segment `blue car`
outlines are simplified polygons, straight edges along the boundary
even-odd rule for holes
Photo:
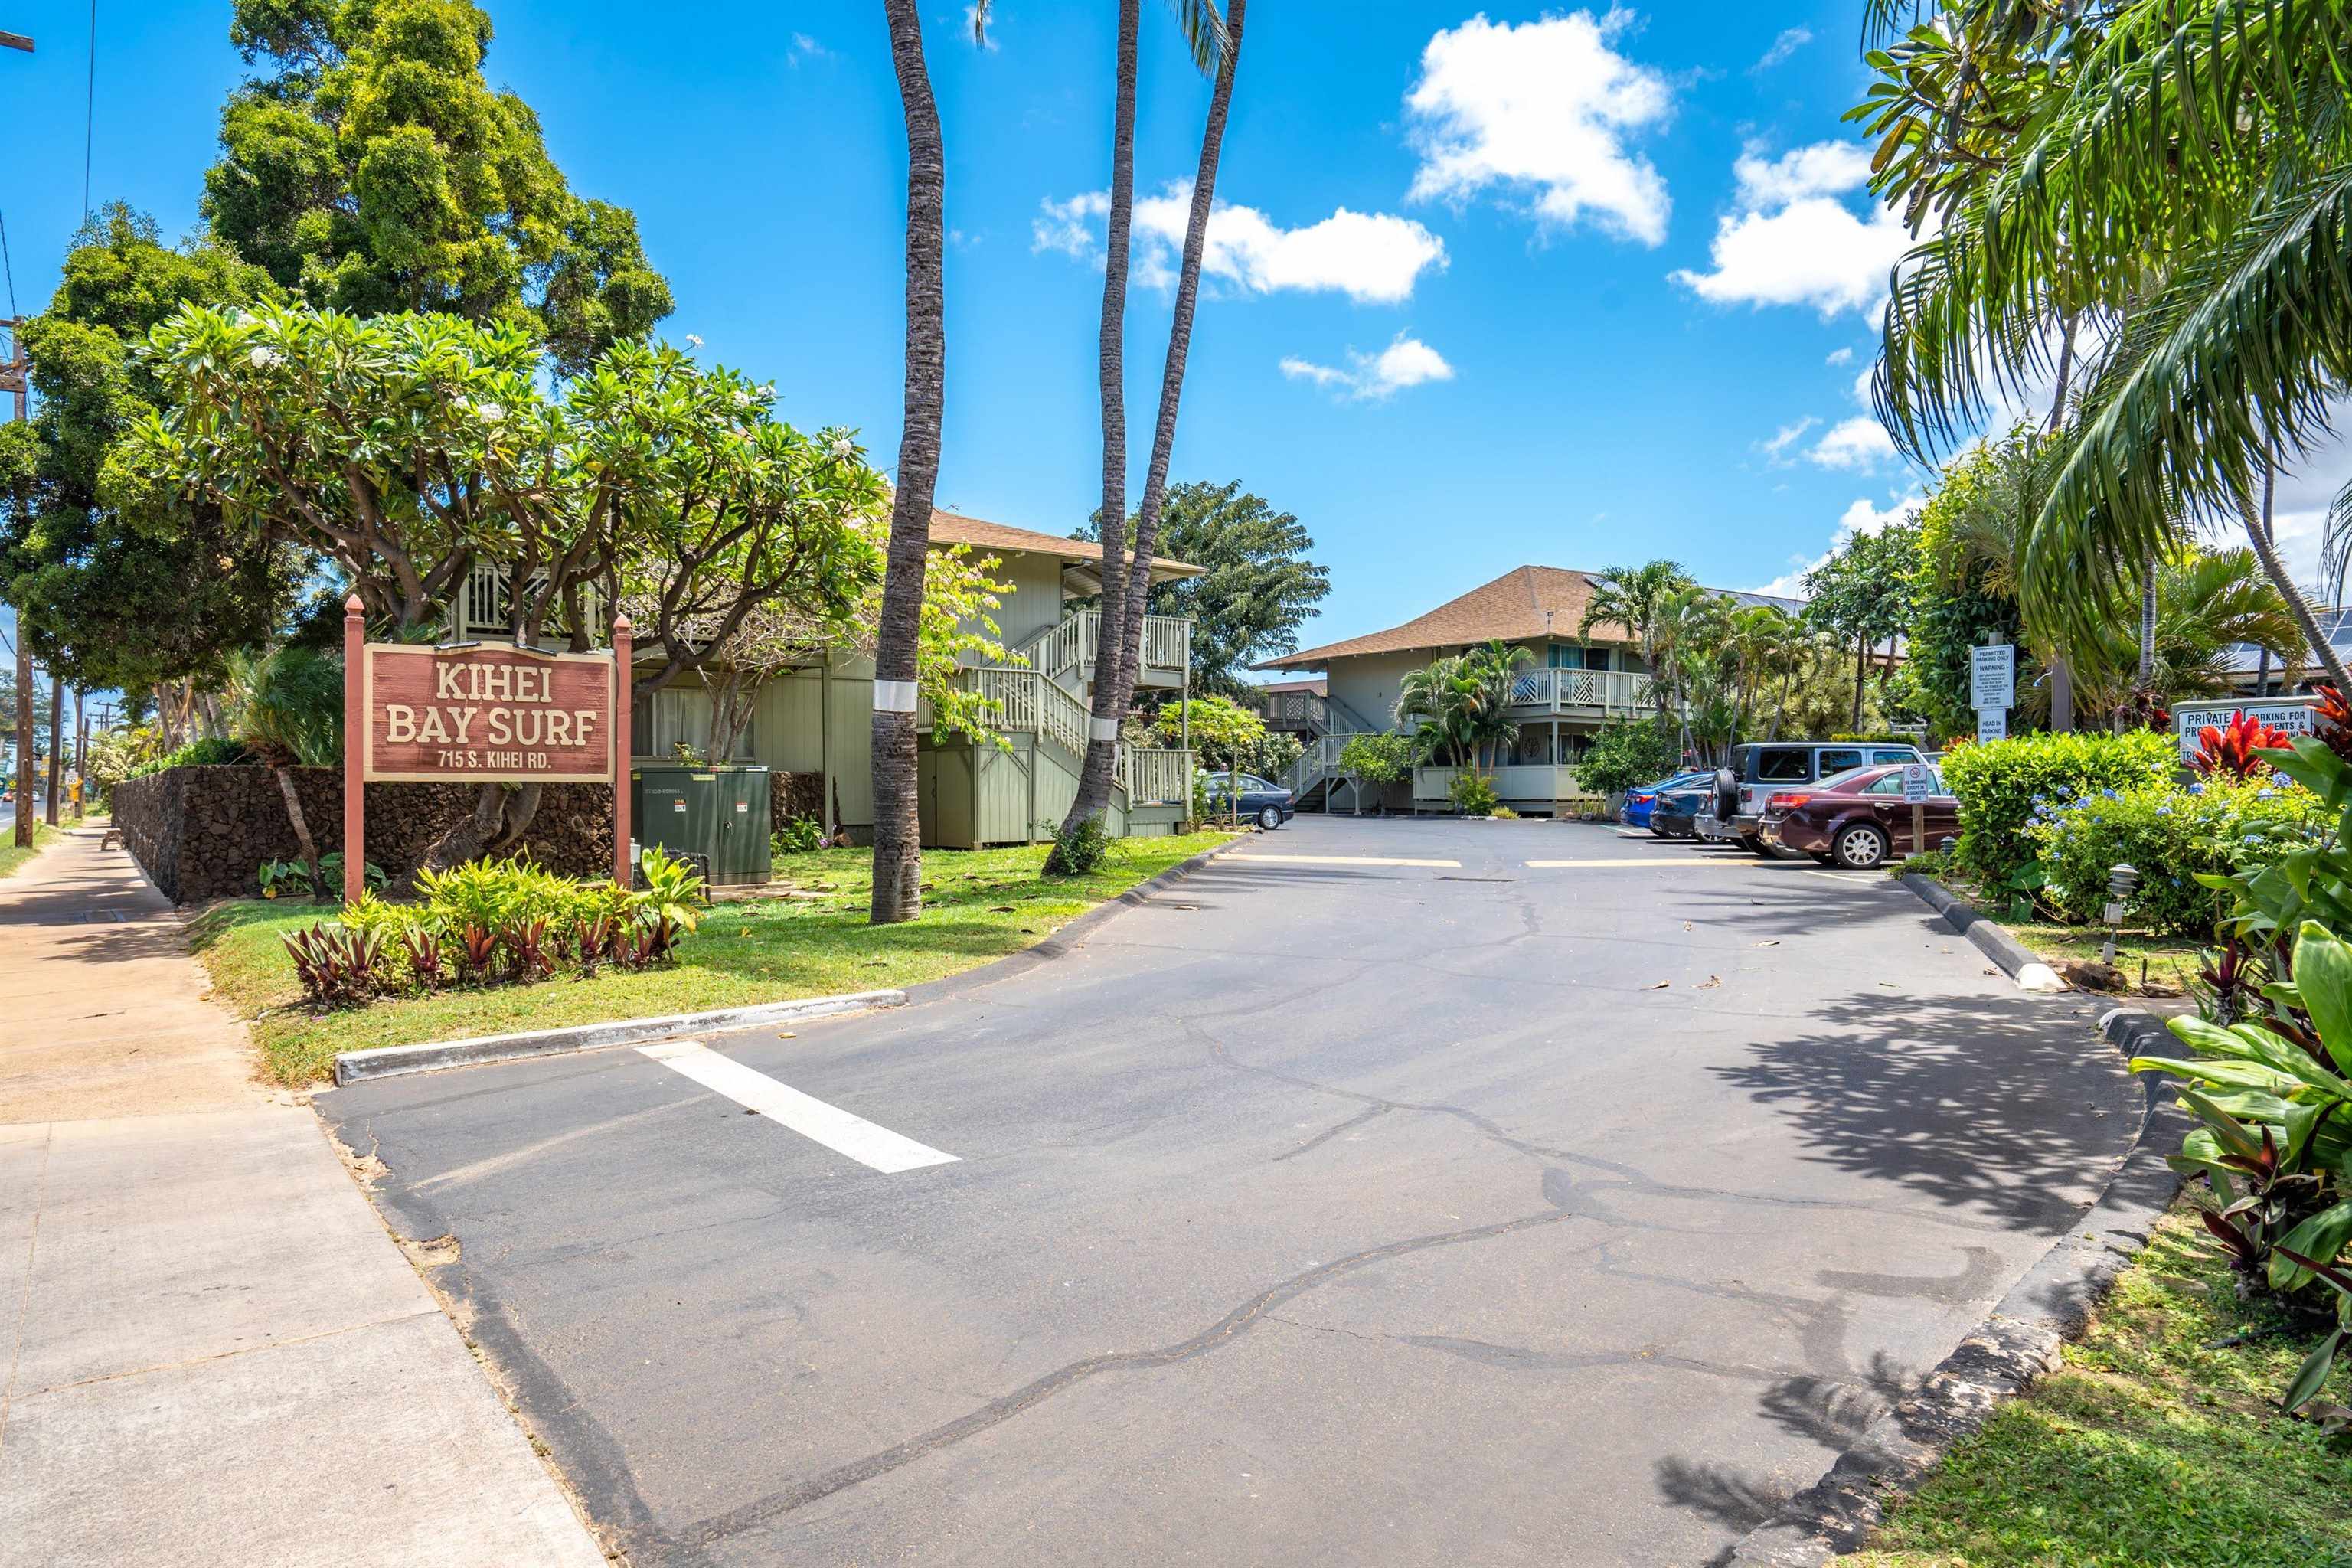
[[[1275,830],[1292,819],[1296,816],[1291,792],[1259,777],[1245,773],[1241,774],[1238,810],[1234,813],[1244,820],[1255,820],[1262,829]],[[1202,791],[1211,812],[1220,815],[1234,810],[1230,802],[1232,775],[1224,771],[1202,774]]]
[[[1671,791],[1687,788],[1711,777],[1711,773],[1702,771],[1686,771],[1628,792],[1619,815],[1620,823],[1632,827],[1653,827],[1653,813],[1660,795]]]

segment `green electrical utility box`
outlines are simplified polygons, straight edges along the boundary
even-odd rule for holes
[[[698,856],[708,865],[709,880],[714,886],[761,885],[771,880],[771,772],[764,766],[701,768],[682,764],[642,766],[632,770],[632,829],[641,847],[659,847],[675,856]]]

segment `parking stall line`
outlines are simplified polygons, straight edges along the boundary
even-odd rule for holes
[[[670,1041],[637,1047],[640,1054],[826,1147],[887,1174],[956,1162],[960,1157],[921,1144],[816,1099],[709,1049],[696,1041]]]
[[[1750,864],[1725,857],[1652,857],[1627,858],[1531,859],[1524,862],[1528,868],[1595,868],[1626,867],[1719,866]]]
[[[1223,857],[1228,860],[1275,864],[1327,865],[1449,868],[1460,868],[1463,863],[1458,859],[1237,853]]]

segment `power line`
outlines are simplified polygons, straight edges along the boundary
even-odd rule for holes
[[[89,46],[86,98],[85,167],[83,203],[83,216],[86,224],[89,215],[91,154],[94,129],[95,53],[96,46],[98,5],[97,0],[91,0],[89,16]]]
[[[0,272],[5,270],[10,318],[17,320],[18,316],[13,283],[13,268],[9,257],[5,223],[5,214],[0,214]]]

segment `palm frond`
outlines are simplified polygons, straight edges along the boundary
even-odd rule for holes
[[[1194,66],[1205,75],[1213,76],[1223,58],[1228,40],[1224,21],[1213,0],[1169,0]]]

